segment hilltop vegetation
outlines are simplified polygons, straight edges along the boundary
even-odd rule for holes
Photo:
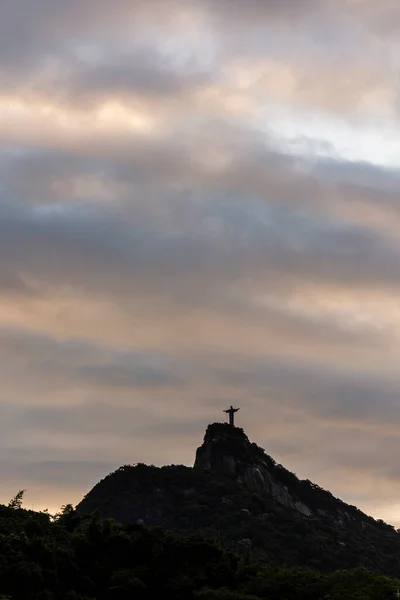
[[[111,519],[101,519],[98,514],[84,517],[67,505],[55,519],[44,513],[23,510],[18,502],[8,507],[0,505],[0,599],[20,600],[152,600],[156,598],[180,600],[301,600],[336,599],[343,598],[354,600],[362,598],[378,600],[391,597],[399,582],[361,569],[323,574],[304,568],[280,567],[262,564],[256,560],[250,548],[246,548],[238,555],[224,548],[222,540],[206,540],[199,536],[183,537],[160,528],[154,528],[136,524],[122,525]]]

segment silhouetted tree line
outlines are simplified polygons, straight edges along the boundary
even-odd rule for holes
[[[363,568],[344,570],[324,574],[308,568],[273,566],[262,563],[253,554],[251,545],[245,543],[239,553],[227,549],[223,539],[206,539],[200,535],[184,537],[161,528],[135,524],[121,524],[112,519],[102,519],[98,512],[88,516],[78,512],[70,505],[64,506],[58,515],[52,516],[45,512],[36,512],[22,509],[22,491],[6,506],[0,506],[0,600],[169,600],[289,600],[300,599],[309,600],[345,598],[351,600],[364,598],[378,600],[392,597],[399,582]]]

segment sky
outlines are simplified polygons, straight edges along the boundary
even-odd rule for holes
[[[26,488],[25,507],[56,511],[64,503],[76,504],[97,481],[122,464],[192,464],[208,423],[225,420],[222,410],[233,404],[240,407],[236,423],[282,465],[377,518],[400,526],[400,149],[399,42],[400,4],[395,0],[90,0],[15,0],[1,4],[0,16],[0,503]]]

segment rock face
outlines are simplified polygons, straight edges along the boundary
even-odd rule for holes
[[[345,504],[318,486],[309,481],[301,481],[295,475],[279,465],[256,444],[250,442],[242,429],[221,423],[215,423],[207,427],[203,443],[197,450],[194,468],[201,471],[231,477],[238,483],[264,496],[272,497],[275,501],[302,514],[307,517],[316,516],[322,516],[334,521],[337,526],[345,527],[353,521],[358,521],[362,513],[355,508]]]
[[[266,454],[262,448],[250,442],[242,429],[225,424],[216,423],[209,426],[206,431],[203,444],[197,449],[194,468],[215,474],[233,477],[239,483],[261,494],[270,496],[283,505],[299,511],[306,516],[313,515],[313,510],[299,498],[295,497],[279,475],[283,474],[284,469],[279,467],[271,457]],[[290,475],[287,471],[286,475]]]

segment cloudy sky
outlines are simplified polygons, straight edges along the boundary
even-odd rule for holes
[[[76,503],[99,479],[122,464],[139,462],[191,464],[207,423],[224,419],[222,411],[229,403],[240,405],[239,421],[251,438],[301,478],[308,478],[378,518],[400,525],[400,152],[399,41],[400,5],[397,0],[63,0],[13,0],[0,7],[0,502],[7,502],[20,488],[27,488],[26,507],[56,509],[66,502]]]

